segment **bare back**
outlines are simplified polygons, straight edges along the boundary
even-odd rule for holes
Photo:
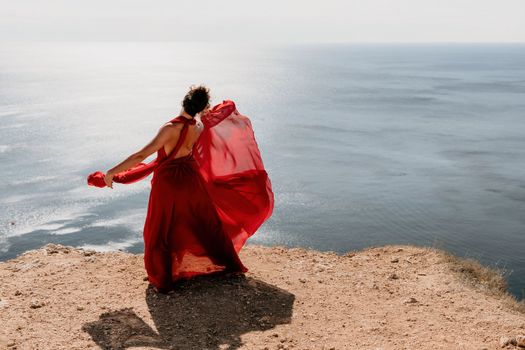
[[[190,124],[187,125],[188,130],[186,135],[177,153],[173,158],[177,158],[181,157],[186,156],[191,153],[193,146],[199,137],[203,129],[203,124],[198,115],[195,118],[196,123],[192,125]],[[178,141],[178,137],[174,137],[174,138],[166,142],[163,147],[166,155],[170,155],[170,154],[175,147]],[[177,128],[179,131],[177,134],[180,138],[180,130],[182,129],[183,123],[171,123],[172,126]]]

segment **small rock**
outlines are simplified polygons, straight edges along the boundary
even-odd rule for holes
[[[8,346],[6,347],[14,347],[16,344],[14,340],[9,340],[11,341],[8,341],[6,345]]]
[[[58,244],[49,243],[43,247],[45,250],[46,255],[55,254],[62,252],[67,254],[70,253],[70,248],[62,245]]]
[[[391,263],[398,263],[399,261],[399,259],[397,258],[395,258],[391,260]]]
[[[264,316],[263,316],[258,319],[260,323],[267,323],[272,319],[268,316],[266,315]]]
[[[525,335],[521,335],[523,336],[518,336],[514,339],[516,339],[516,345],[520,347],[525,347]]]
[[[16,296],[18,296],[22,294],[19,290],[16,290],[14,294]]]
[[[299,281],[302,283],[306,283],[306,279],[302,278],[299,278]]]
[[[90,256],[95,254],[97,252],[94,250],[91,249],[83,251],[83,255],[86,256]]]
[[[405,304],[410,304],[417,303],[418,301],[418,300],[412,297],[409,298],[404,301]]]
[[[84,307],[79,305],[79,307],[78,305],[76,309],[79,311],[83,311],[84,309]]]
[[[394,273],[390,275],[389,278],[390,279],[399,279],[399,276],[396,274]]]
[[[517,343],[516,338],[504,336],[503,335],[500,339],[500,345],[501,347],[505,347],[509,345],[514,345],[514,347]]]
[[[32,300],[34,301],[31,301],[30,308],[34,309],[41,308],[41,307],[45,306],[45,302],[36,300]]]

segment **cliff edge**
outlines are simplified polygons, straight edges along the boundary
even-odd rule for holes
[[[192,280],[181,282],[176,290],[167,295],[154,293],[144,278],[143,256],[120,252],[97,252],[58,245],[48,244],[40,249],[27,252],[14,259],[0,263],[0,321],[0,349],[269,349],[525,349],[525,306],[506,293],[504,280],[498,273],[471,261],[457,258],[438,249],[401,245],[378,247],[342,254],[300,248],[270,247],[247,244],[239,255],[249,270],[244,276],[200,276]]]

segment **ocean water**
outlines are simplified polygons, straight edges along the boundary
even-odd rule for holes
[[[251,118],[264,161],[272,181],[276,199],[274,214],[247,243],[298,246],[340,252],[387,244],[410,244],[441,247],[458,255],[477,259],[486,265],[505,269],[511,292],[521,299],[525,293],[525,45],[265,45],[237,46],[233,44],[80,42],[76,43],[5,43],[0,46],[0,261],[51,242],[103,250],[143,251],[142,234],[150,186],[149,179],[130,185],[115,184],[114,190],[86,186],[86,175],[97,170],[105,171],[148,143],[162,124],[179,113],[181,99],[191,84],[206,83],[211,89],[213,104],[232,98],[241,112]]]

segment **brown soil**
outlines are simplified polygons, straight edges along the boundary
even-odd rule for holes
[[[411,246],[395,246],[375,247],[342,255],[301,248],[267,247],[248,244],[241,252],[241,259],[250,270],[243,276],[203,276],[180,283],[176,290],[167,295],[155,293],[144,279],[143,256],[121,252],[101,253],[51,244],[0,264],[0,348],[18,349],[356,349],[485,349],[518,348],[525,331],[525,307],[506,293],[503,280],[497,273],[472,261],[462,260],[437,249]]]

